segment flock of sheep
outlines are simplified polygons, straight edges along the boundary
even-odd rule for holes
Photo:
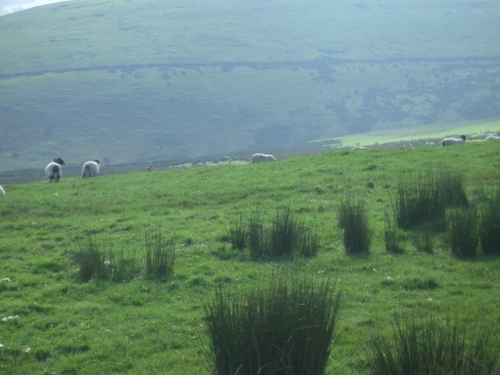
[[[49,178],[50,182],[54,181],[58,183],[62,175],[62,165],[65,165],[64,161],[60,158],[56,158],[45,167],[45,175]],[[100,165],[100,160],[95,159],[90,161],[85,162],[82,167],[82,178],[87,178],[94,177],[99,173]],[[462,135],[458,138],[444,138],[440,143],[441,147],[459,144],[463,144],[466,140],[466,135]],[[276,161],[276,159],[273,155],[267,154],[257,153],[252,156],[252,163],[258,163],[272,161]],[[500,140],[500,135],[488,135],[485,140]],[[5,191],[0,185],[0,195],[5,195]],[[352,149],[362,149],[366,150],[369,148],[363,147],[355,147]]]
[[[445,138],[441,141],[441,145],[442,147],[452,145],[459,144],[463,144],[466,140],[466,135],[462,135],[458,138]],[[496,135],[490,135],[486,137],[486,140],[500,140],[500,136]]]
[[[51,182],[53,181],[58,182],[62,176],[62,165],[65,165],[65,162],[60,158],[56,158],[45,167],[45,173]],[[94,159],[95,160],[85,162],[82,167],[82,178],[95,177],[99,173],[100,165],[100,160]]]

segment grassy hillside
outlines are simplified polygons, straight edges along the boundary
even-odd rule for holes
[[[411,313],[418,318],[432,312],[441,319],[449,312],[468,325],[484,324],[493,332],[498,332],[500,320],[497,291],[500,286],[500,261],[497,257],[478,255],[469,261],[453,257],[444,232],[432,235],[432,253],[423,253],[415,247],[416,232],[402,232],[404,254],[389,255],[384,247],[385,214],[390,214],[400,177],[452,169],[461,173],[469,203],[481,205],[500,181],[500,153],[496,142],[472,142],[463,146],[328,152],[264,164],[230,165],[99,176],[93,179],[64,178],[58,184],[45,181],[4,186],[7,194],[0,198],[0,316],[4,319],[0,333],[0,372],[4,374],[49,373],[107,374],[130,373],[209,374],[203,354],[208,342],[203,307],[212,297],[217,284],[248,291],[269,279],[271,272],[287,269],[296,274],[337,279],[343,293],[340,335],[334,346],[327,369],[335,374],[362,374],[366,369],[366,360],[361,349],[371,333],[388,330],[393,313]],[[287,207],[307,226],[319,234],[319,253],[311,258],[289,257],[254,260],[247,250],[233,250],[227,240],[230,227],[242,217],[248,217],[260,211],[267,226],[277,211]],[[337,220],[338,202],[347,198],[365,201],[370,227],[375,232],[370,254],[346,257]],[[80,281],[78,254],[88,246],[89,237],[108,260],[114,258],[135,259],[137,269],[122,276],[124,282]],[[176,258],[173,275],[147,278],[143,267],[147,233],[160,229],[166,240],[173,240]]]
[[[39,168],[54,157],[61,156],[70,165],[79,165],[90,158],[99,158],[109,164],[181,159],[238,152],[269,152],[279,147],[373,130],[414,128],[424,125],[500,117],[497,28],[500,5],[492,0],[482,2],[454,1],[426,1],[415,4],[398,4],[385,0],[369,3],[354,3],[347,1],[245,1],[210,0],[201,4],[175,0],[112,1],[74,0],[0,17],[0,51],[2,58],[0,69],[0,170]]]

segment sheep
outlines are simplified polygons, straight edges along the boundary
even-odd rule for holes
[[[466,141],[466,137],[465,135],[461,135],[460,138],[445,138],[441,141],[441,145],[442,147],[452,145],[458,144],[462,144]]]
[[[357,146],[352,148],[351,147],[351,151],[356,150],[369,150],[369,148],[364,146]]]
[[[94,177],[99,173],[100,167],[100,160],[98,159],[93,159],[95,160],[85,162],[82,167],[82,178],[90,177]]]
[[[3,196],[6,194],[5,191],[1,185],[0,187],[0,195]]]
[[[57,158],[53,160],[55,161],[49,163],[45,168],[45,173],[51,183],[54,179],[56,183],[57,182],[58,182],[62,175],[62,165],[65,165],[64,161],[60,158]]]
[[[257,163],[269,161],[276,161],[276,158],[272,155],[259,153],[255,153],[257,154],[252,155],[252,163]]]
[[[490,136],[487,136],[485,140],[500,140],[500,136],[488,135]]]

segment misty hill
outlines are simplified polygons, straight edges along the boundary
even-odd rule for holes
[[[498,25],[500,5],[497,1],[461,1],[427,0],[411,3],[385,0],[365,2],[318,0],[262,0],[250,1],[208,0],[203,2],[150,0],[128,1],[73,0],[0,17],[0,170],[39,168],[58,155],[71,166],[92,158],[100,158],[106,165],[164,160],[183,160],[211,155],[266,152],[311,141],[368,131],[500,117],[500,52]]]

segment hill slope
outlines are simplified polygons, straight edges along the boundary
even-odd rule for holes
[[[190,168],[178,170],[101,175],[91,180],[64,176],[60,183],[38,182],[3,185],[7,194],[0,198],[0,314],[2,318],[0,336],[0,373],[12,375],[39,374],[210,374],[210,364],[202,359],[209,340],[204,304],[210,302],[217,286],[244,293],[266,285],[278,271],[287,270],[300,277],[311,276],[321,280],[337,280],[343,293],[340,330],[328,362],[327,374],[361,375],[367,373],[368,365],[362,349],[371,335],[379,330],[390,332],[394,314],[405,314],[418,319],[432,312],[438,322],[457,317],[471,329],[485,326],[497,337],[500,326],[499,290],[500,286],[500,257],[478,254],[474,259],[454,258],[445,232],[435,233],[435,226],[399,232],[405,252],[396,256],[385,250],[386,217],[393,218],[393,204],[401,177],[422,176],[426,173],[458,172],[472,207],[486,207],[491,191],[500,184],[500,143],[483,141],[445,148],[430,147],[329,152],[292,158],[271,163]],[[277,213],[288,207],[305,227],[317,233],[320,246],[316,257],[253,258],[249,249],[233,250],[227,233],[239,221],[261,214],[263,227],[267,229]],[[369,255],[346,256],[338,220],[339,203],[347,199],[364,202],[370,227],[375,233]],[[162,232],[165,240],[175,239],[175,273],[150,278],[145,275],[144,266],[147,233]],[[115,260],[119,271],[124,263],[133,265],[118,282],[95,279],[83,282],[79,276],[81,253],[90,247],[90,239],[107,260]],[[425,232],[433,251],[427,254],[417,247]]]
[[[500,14],[500,4],[492,0],[481,2],[456,1],[453,6],[442,0],[400,5],[384,0],[373,3],[354,3],[347,1],[241,1],[211,0],[201,3],[179,1],[85,1],[75,0],[0,17],[0,113],[0,170],[39,168],[56,156],[61,156],[72,166],[96,156],[108,164],[180,159],[235,152],[266,152],[281,146],[379,129],[412,127],[456,121],[500,117],[499,71],[500,51],[497,41],[497,20]]]

